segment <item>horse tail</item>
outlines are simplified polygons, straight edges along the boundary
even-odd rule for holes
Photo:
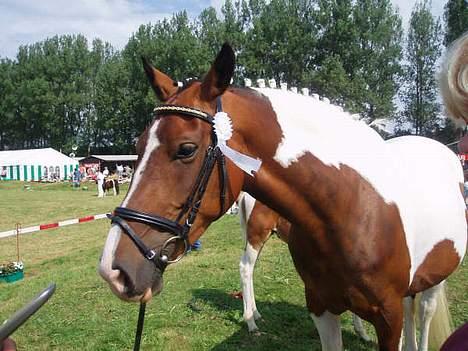
[[[445,56],[439,77],[439,83],[440,89],[447,115],[453,119],[457,124],[464,125],[468,122],[468,38],[468,31],[451,44]]]
[[[439,350],[444,342],[450,335],[452,331],[452,323],[451,316],[449,311],[447,298],[446,295],[446,285],[443,281],[442,286],[437,295],[437,306],[434,315],[432,319],[430,328],[429,333],[429,344],[430,348],[435,350]]]

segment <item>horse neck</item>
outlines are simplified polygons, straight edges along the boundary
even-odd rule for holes
[[[361,122],[354,121],[349,114],[339,111],[336,107],[320,102],[312,101],[312,98],[270,89],[259,90],[264,96],[254,93],[249,96],[242,96],[236,103],[237,121],[245,142],[244,149],[263,160],[262,168],[255,178],[246,177],[245,189],[257,198],[289,219],[295,222],[310,213],[315,213],[325,221],[334,221],[345,208],[340,209],[340,203],[350,198],[353,191],[359,184],[362,175],[374,177],[375,170],[368,161],[368,157],[360,157],[385,150],[385,143],[377,133]],[[306,209],[298,212],[296,208]]]

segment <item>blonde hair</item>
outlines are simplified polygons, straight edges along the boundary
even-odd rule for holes
[[[464,126],[468,121],[468,31],[451,44],[445,56],[441,67],[441,71],[439,77],[439,84],[440,90],[443,100],[445,106],[446,114],[455,121],[457,125]]]

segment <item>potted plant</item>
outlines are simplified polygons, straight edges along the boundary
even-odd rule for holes
[[[19,262],[12,262],[5,264],[0,264],[0,279],[9,283],[14,282],[20,280],[24,278],[24,265],[22,261],[17,261]]]

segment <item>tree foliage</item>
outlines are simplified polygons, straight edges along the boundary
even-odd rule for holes
[[[396,112],[394,101],[401,72],[402,39],[401,18],[388,0],[226,0],[220,15],[211,7],[204,9],[197,18],[190,19],[185,11],[155,23],[141,25],[121,51],[117,51],[109,44],[97,39],[90,43],[81,35],[56,36],[34,44],[20,47],[15,60],[0,59],[0,149],[50,146],[69,153],[73,144],[79,145],[78,154],[113,152],[123,153],[134,152],[135,139],[153,118],[152,109],[157,102],[141,68],[141,57],[145,56],[157,67],[175,79],[202,78],[223,42],[228,41],[234,46],[237,56],[235,83],[241,85],[244,78],[273,78],[290,86],[307,87],[354,112],[360,112],[369,119],[392,117]]]
[[[468,31],[468,4],[466,0],[448,0],[444,8],[444,15],[446,31],[445,32],[444,42],[446,46],[459,37],[465,32]]]
[[[435,19],[430,12],[430,4],[427,0],[423,0],[415,5],[411,17],[407,40],[406,60],[405,69],[404,86],[401,97],[404,104],[404,108],[401,121],[410,127],[410,131],[417,135],[421,135],[432,136],[440,126],[440,120],[438,117],[440,110],[440,106],[437,100],[436,67],[441,51],[441,25],[439,19]]]

